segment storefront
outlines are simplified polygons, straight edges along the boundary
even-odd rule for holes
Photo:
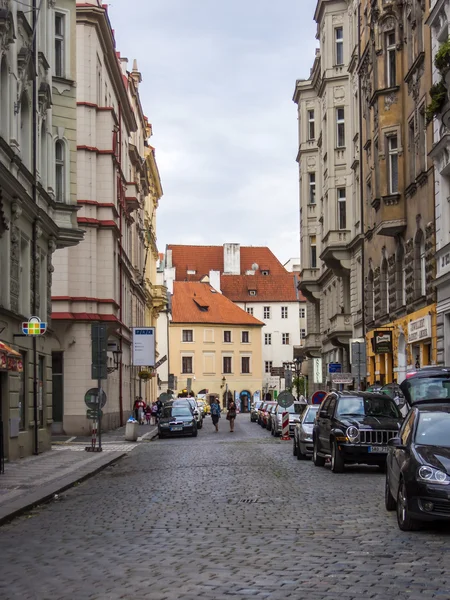
[[[4,461],[9,455],[7,441],[12,433],[19,432],[20,424],[20,405],[16,414],[12,415],[9,399],[9,378],[12,376],[23,378],[23,362],[22,355],[5,343],[0,341],[0,473],[3,471]]]
[[[378,382],[383,385],[394,381],[401,383],[405,378],[407,372],[430,365],[436,364],[437,349],[436,340],[436,305],[433,304],[422,309],[369,332],[366,337],[367,345],[367,377],[369,385]]]

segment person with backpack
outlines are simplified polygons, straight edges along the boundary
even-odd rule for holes
[[[218,423],[221,415],[221,410],[220,405],[218,399],[214,398],[211,402],[210,407],[210,412],[212,420],[212,422],[215,427],[215,431],[217,432],[219,431],[218,427]]]

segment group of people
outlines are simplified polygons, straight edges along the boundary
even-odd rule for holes
[[[151,424],[156,425],[159,419],[162,404],[160,400],[153,402],[151,404],[146,404],[142,397],[137,397],[134,404],[134,416],[136,420],[140,424],[148,423],[147,425]]]
[[[215,431],[218,432],[219,430],[218,428],[219,420],[221,417],[221,409],[219,401],[217,398],[212,398],[210,406],[210,411],[212,422],[215,427]],[[226,418],[229,422],[230,428],[230,432],[234,432],[234,427],[236,415],[236,405],[234,401],[235,400],[231,400],[228,407]]]

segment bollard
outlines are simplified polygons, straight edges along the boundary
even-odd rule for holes
[[[289,413],[287,412],[283,412],[282,417],[282,435],[281,440],[288,441],[290,441],[289,428]]]

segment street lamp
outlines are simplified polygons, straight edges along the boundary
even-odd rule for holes
[[[228,384],[224,375],[222,378],[222,385],[220,386],[222,390],[225,386],[224,406],[224,408],[226,408],[228,404]]]
[[[115,350],[112,352],[113,356],[114,366],[110,367],[107,368],[107,372],[110,373],[114,372],[114,371],[118,370],[120,363],[122,352],[121,350]]]

